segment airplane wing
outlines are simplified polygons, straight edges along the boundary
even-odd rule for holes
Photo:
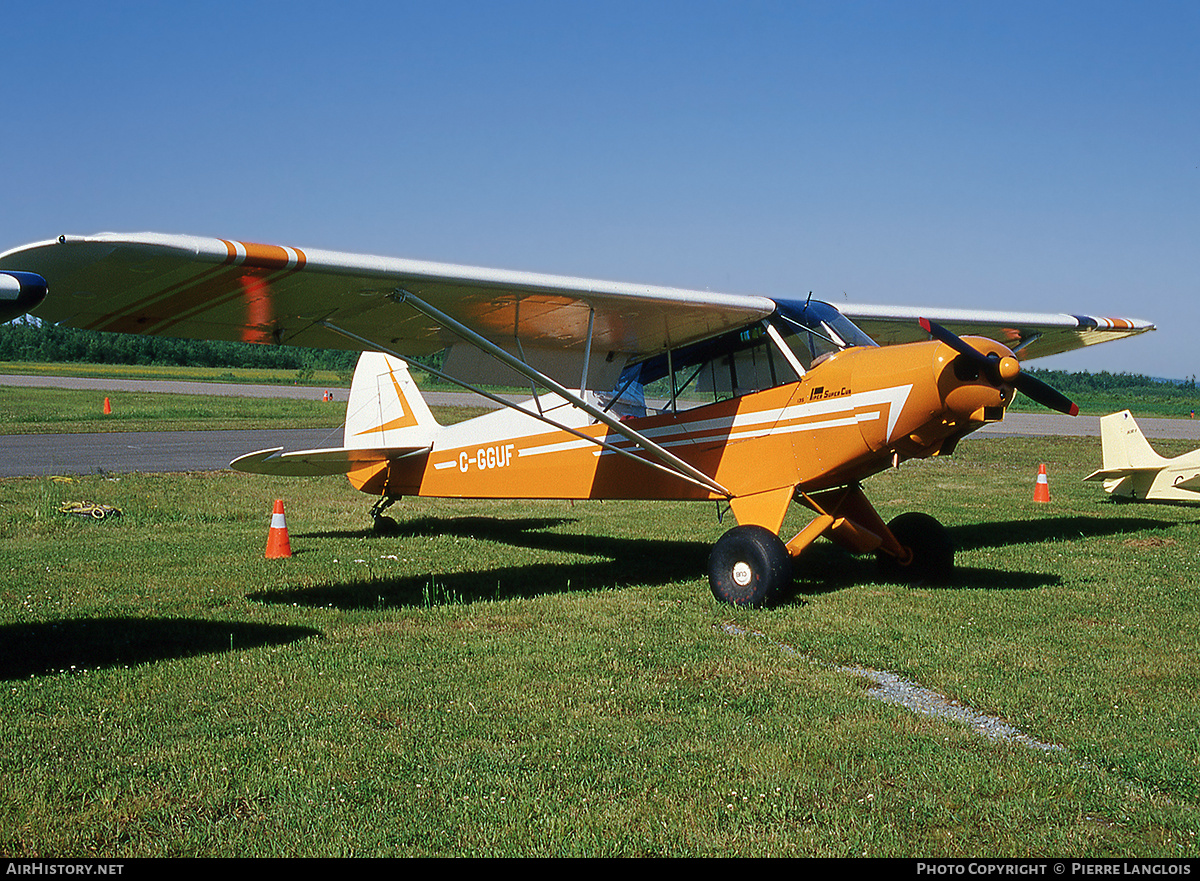
[[[959,336],[981,336],[998,341],[1012,349],[1020,360],[1035,359],[1154,330],[1154,324],[1140,319],[1097,317],[1078,315],[914,307],[890,307],[861,304],[840,304],[837,309],[882,346],[928,339],[917,323],[920,318],[926,318],[947,328]]]
[[[323,321],[411,356],[437,352],[459,339],[420,313],[393,300],[396,291],[411,293],[501,346],[522,353],[526,360],[553,378],[577,384],[590,331],[590,375],[611,388],[626,361],[750,324],[771,314],[776,305],[768,298],[582,279],[185,236],[147,233],[65,237],[0,253],[0,267],[40,268],[53,291],[33,314],[45,320],[92,330],[331,348],[364,348],[327,328]]]
[[[767,297],[612,282],[177,235],[108,233],[85,237],[65,236],[0,253],[0,270],[40,274],[51,291],[33,313],[44,320],[92,330],[331,348],[364,349],[331,326],[412,357],[448,348],[446,372],[478,382],[497,381],[486,373],[492,362],[441,324],[396,300],[398,291],[412,294],[563,384],[578,386],[585,352],[589,353],[587,373],[592,388],[612,388],[623,365],[751,324],[774,313],[778,301]],[[857,306],[840,310],[881,345],[927,339],[916,318],[927,317],[960,334],[986,335],[1018,348],[1021,358],[1037,357],[1153,329],[1146,321],[1078,316]]]

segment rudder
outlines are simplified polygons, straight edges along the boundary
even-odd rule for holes
[[[429,409],[403,361],[379,352],[362,352],[355,369],[348,402],[343,444],[346,449],[387,449],[428,447],[440,428]]]

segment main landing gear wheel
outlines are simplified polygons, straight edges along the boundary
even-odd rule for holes
[[[793,580],[792,561],[785,545],[779,537],[767,529],[756,525],[736,526],[724,534],[713,547],[709,560],[709,579],[713,594],[718,600],[740,606],[760,607],[776,600]]]
[[[919,512],[908,512],[895,518],[887,525],[900,544],[910,552],[911,558],[906,561],[881,552],[877,555],[881,573],[887,580],[901,583],[920,584],[945,583],[951,579],[954,568],[954,548],[949,533],[943,525],[930,515]]]

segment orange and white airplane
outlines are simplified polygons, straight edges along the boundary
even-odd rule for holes
[[[378,496],[374,517],[401,496],[499,498],[715,500],[731,510],[738,524],[719,538],[708,560],[713,595],[727,602],[755,606],[773,601],[790,582],[792,560],[822,534],[855,553],[876,553],[889,578],[939,580],[952,571],[954,551],[946,531],[930,516],[909,513],[885,523],[867,500],[859,481],[907,459],[949,454],[964,435],[1002,418],[1017,390],[1054,409],[1075,413],[1073,404],[1022,369],[1019,361],[1153,330],[1147,321],[1067,315],[889,308],[675,289],[182,236],[105,234],[40,242],[0,254],[0,271],[36,273],[50,289],[35,314],[44,319],[94,330],[363,350],[353,381],[342,447],[294,452],[266,450],[238,458],[231,467],[256,473],[290,475],[344,474],[361,491]],[[409,373],[411,365],[425,369],[505,405],[504,409],[455,425],[437,425]],[[793,538],[778,535],[793,501],[812,509],[814,518]],[[531,399],[512,405],[479,386],[529,383]],[[435,370],[415,359],[444,350],[444,362]],[[648,407],[647,388],[665,401]]]

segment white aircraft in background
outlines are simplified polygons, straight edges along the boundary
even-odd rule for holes
[[[1103,481],[1104,490],[1114,497],[1153,501],[1200,501],[1200,449],[1172,458],[1166,458],[1154,451],[1128,409],[1101,417],[1101,428],[1103,467],[1090,475],[1084,480]]]

